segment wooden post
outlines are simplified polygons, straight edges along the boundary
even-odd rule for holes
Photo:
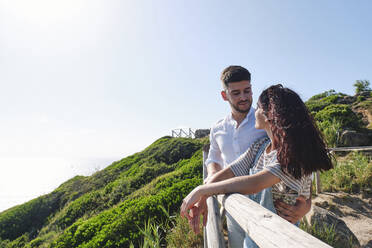
[[[321,193],[321,185],[320,176],[320,172],[318,171],[316,171],[316,175],[315,179],[316,185],[316,192],[317,194]]]
[[[221,219],[218,202],[215,197],[210,197],[207,199],[208,213],[208,220],[207,225],[204,229],[204,248],[225,248],[225,244],[224,239],[222,232],[222,226]],[[205,162],[208,156],[209,150],[209,145],[205,145],[203,148],[203,180],[208,176],[206,167]]]

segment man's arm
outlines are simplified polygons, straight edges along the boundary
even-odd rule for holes
[[[213,175],[222,170],[222,166],[220,164],[213,162],[212,162],[207,165],[207,171],[208,175],[207,178],[204,179],[204,184],[205,184],[211,179]]]

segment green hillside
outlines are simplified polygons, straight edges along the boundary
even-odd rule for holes
[[[163,137],[155,142],[143,151],[118,161],[89,177],[78,176],[66,182],[51,193],[5,211],[0,214],[0,247],[128,247],[130,242],[137,244],[141,241],[139,228],[143,228],[145,222],[149,219],[161,221],[168,216],[161,207],[162,206],[170,213],[178,212],[181,201],[192,188],[201,183],[202,167],[202,158],[201,147],[206,140],[197,140],[182,138]]]
[[[369,83],[368,81],[362,81],[368,83],[364,90],[356,90],[356,95],[352,96],[331,90],[313,96],[305,103],[317,122],[320,129],[323,133],[329,147],[346,146],[361,146],[372,145],[372,90],[368,87]]]
[[[69,180],[52,192],[0,213],[0,248],[37,247],[66,248],[80,247],[129,247],[133,245],[138,248],[143,241],[145,223],[169,223],[169,216],[178,213],[182,199],[196,186],[202,182],[202,146],[208,142],[208,138],[198,139],[164,137],[157,140],[143,151],[127,157],[88,177],[77,176]],[[372,97],[370,89],[364,89],[354,96],[338,93],[333,90],[316,95],[309,99],[306,104],[314,117],[328,142],[329,146],[343,146],[342,136],[345,130],[352,130],[366,137],[371,137],[372,119]],[[336,175],[327,175],[326,180],[333,190],[346,188],[354,180],[348,172],[347,185],[344,177],[340,178]],[[370,183],[366,183],[372,174],[372,170],[363,181],[363,187],[371,187]],[[366,160],[366,166],[371,170],[370,164]],[[337,189],[337,179],[341,182]],[[164,229],[161,236],[166,236]],[[184,228],[180,233],[185,234]]]

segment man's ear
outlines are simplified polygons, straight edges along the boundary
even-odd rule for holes
[[[224,89],[222,92],[221,90],[221,95],[224,101],[228,101],[227,94],[226,96],[226,92]]]

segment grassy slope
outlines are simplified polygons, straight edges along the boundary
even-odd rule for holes
[[[178,138],[165,137],[156,141],[142,152],[134,154],[115,163],[89,177],[76,177],[66,182],[53,192],[0,213],[0,247],[79,247],[98,247],[103,245],[107,247],[116,247],[123,244],[127,245],[129,240],[136,242],[139,237],[138,226],[142,226],[146,219],[150,217],[162,218],[162,213],[157,206],[161,205],[172,212],[177,210],[182,198],[195,186],[201,182],[201,166],[202,162],[201,147],[204,141]]]

